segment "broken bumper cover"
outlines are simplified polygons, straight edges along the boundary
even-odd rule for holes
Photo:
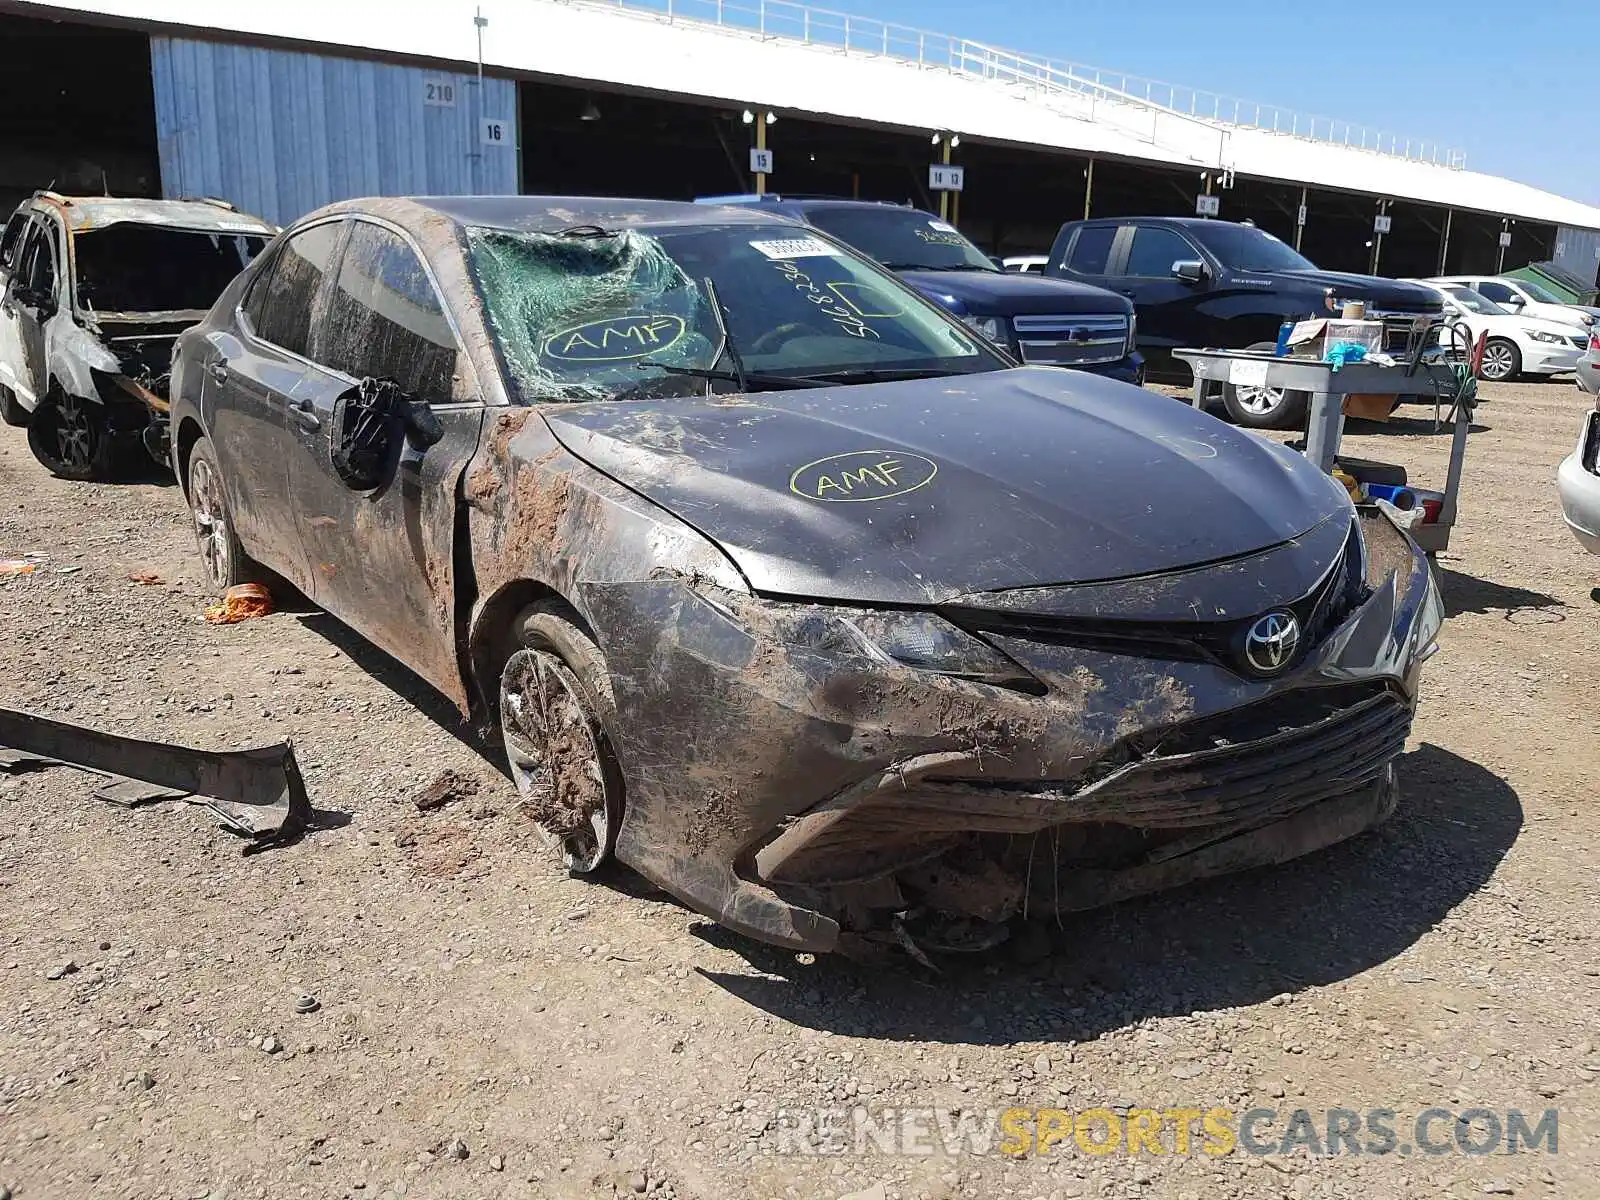
[[[1386,568],[1366,563],[1366,578],[1288,670],[1271,679],[1252,678],[1202,650],[1117,649],[1064,632],[959,632],[948,647],[906,633],[908,614],[871,613],[734,595],[678,578],[589,588],[584,595],[612,669],[618,713],[614,737],[629,790],[617,856],[699,911],[736,931],[794,949],[831,951],[845,934],[873,934],[902,912],[924,909],[984,923],[1088,908],[1217,874],[1284,861],[1368,829],[1394,811],[1397,795],[1393,765],[1409,729],[1420,665],[1432,651],[1443,613],[1425,558],[1386,521]],[[961,654],[962,638],[971,638],[994,656]]]

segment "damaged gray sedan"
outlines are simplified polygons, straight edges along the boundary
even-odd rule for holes
[[[179,347],[173,381],[173,454],[211,581],[221,589],[269,567],[500,733],[524,805],[574,872],[592,872],[612,854],[702,913],[763,941],[803,950],[960,950],[995,945],[1018,919],[1049,917],[1228,871],[1286,860],[1368,829],[1396,806],[1395,769],[1443,613],[1425,558],[1379,508],[1362,507],[1297,454],[1153,393],[1083,374],[1018,366],[881,269],[825,236],[758,211],[636,201],[487,198],[353,201],[305,217],[239,278]]]

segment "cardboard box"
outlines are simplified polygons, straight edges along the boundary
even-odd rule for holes
[[[1370,355],[1384,351],[1384,322],[1373,320],[1349,320],[1329,318],[1320,318],[1298,322],[1291,331],[1287,342],[1290,355],[1324,360],[1329,349],[1340,343],[1354,343],[1364,346]]]

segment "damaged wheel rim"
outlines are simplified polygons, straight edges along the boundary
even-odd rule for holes
[[[65,394],[56,405],[56,433],[57,455],[61,462],[75,469],[86,469],[94,458],[95,428],[84,403],[76,397]]]
[[[224,586],[229,580],[229,573],[226,513],[222,504],[219,483],[208,461],[197,457],[191,465],[190,482],[191,507],[198,546],[210,582],[215,586]]]
[[[612,816],[601,761],[598,728],[575,677],[557,655],[538,649],[521,649],[512,656],[503,670],[500,691],[501,725],[507,759],[524,807],[547,840],[559,851],[567,868],[575,873],[590,873],[604,861],[613,839]]]

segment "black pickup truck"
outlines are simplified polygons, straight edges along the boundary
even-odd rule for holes
[[[1345,300],[1364,300],[1368,317],[1386,321],[1386,349],[1404,350],[1417,316],[1443,317],[1439,294],[1420,286],[1378,277],[1323,271],[1273,235],[1253,225],[1195,218],[1137,217],[1068,222],[1060,228],[1044,272],[1047,276],[1109,288],[1133,300],[1138,317],[1138,342],[1152,376],[1188,381],[1188,367],[1171,357],[1171,348],[1185,346],[1236,349],[1273,349],[1282,321],[1336,315]],[[1303,423],[1308,394],[1274,389],[1224,387],[1220,398],[1233,422],[1249,427],[1292,428]]]

